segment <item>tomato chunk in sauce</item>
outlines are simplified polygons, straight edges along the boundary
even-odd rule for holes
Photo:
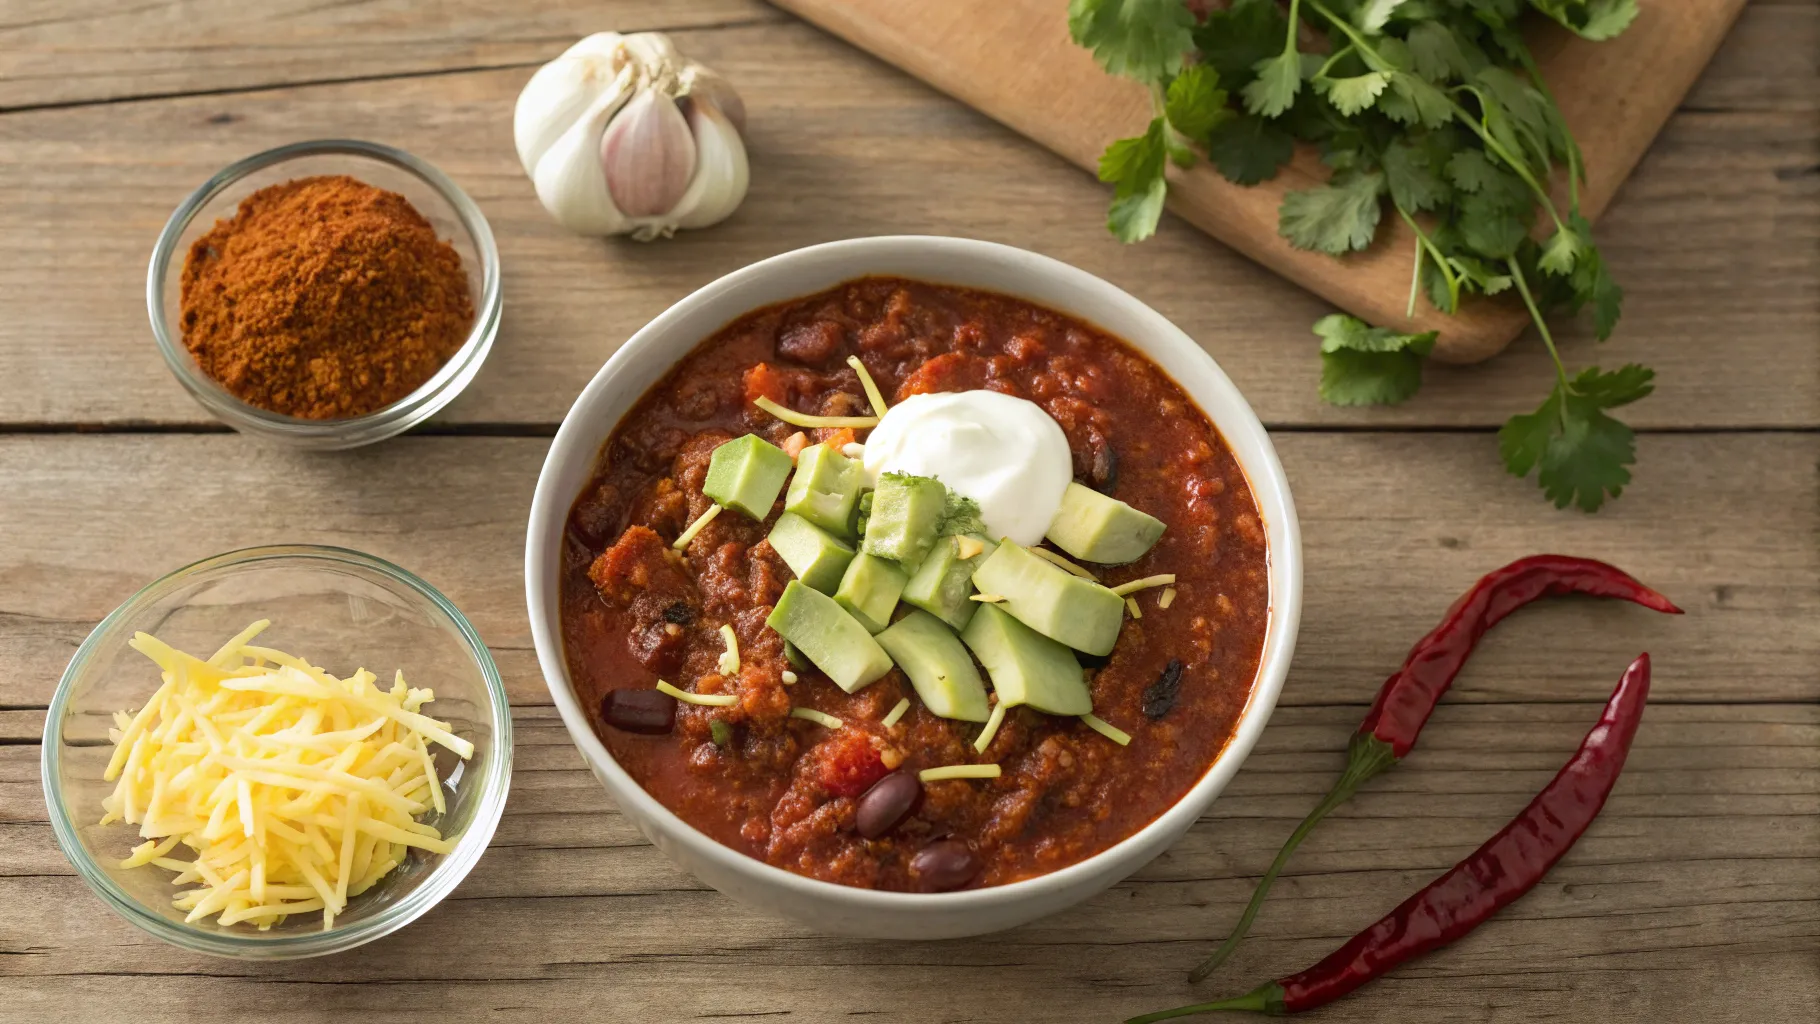
[[[1068,316],[1008,296],[897,279],[867,278],[745,315],[703,342],[645,395],[609,437],[595,476],[573,504],[567,529],[561,612],[568,665],[596,729],[619,763],[654,797],[707,835],[747,855],[807,876],[854,886],[913,891],[953,887],[953,876],[933,883],[914,863],[925,848],[952,855],[957,841],[975,857],[969,888],[1009,883],[1079,862],[1134,833],[1177,801],[1211,767],[1246,704],[1260,660],[1270,600],[1263,526],[1245,475],[1209,420],[1159,368],[1121,341]],[[1122,747],[1077,721],[1014,707],[983,755],[971,748],[982,727],[929,714],[898,669],[850,696],[813,670],[788,685],[782,640],[763,623],[792,574],[764,539],[778,508],[762,524],[730,510],[715,518],[679,553],[670,545],[711,503],[700,491],[713,448],[747,432],[784,446],[797,431],[750,404],[759,395],[820,415],[866,415],[870,409],[849,357],[857,354],[892,403],[918,393],[986,388],[1032,400],[1059,422],[1071,445],[1076,480],[1160,518],[1168,528],[1157,545],[1135,564],[1099,569],[1108,586],[1162,572],[1178,575],[1170,607],[1160,608],[1161,589],[1140,592],[1141,618],[1127,619],[1115,649],[1105,659],[1084,657],[1096,714],[1132,736]],[[887,773],[978,761],[1000,764],[999,778],[932,781],[901,820],[879,838],[863,838],[854,824],[861,795]],[[649,736],[612,728],[600,718],[600,699],[614,688],[652,688],[660,677],[697,692],[735,695],[731,706],[679,705],[671,733]],[[740,669],[722,674],[723,624],[738,635]],[[790,715],[795,706],[840,718],[840,730]],[[806,441],[850,442],[852,430],[815,429]],[[912,709],[889,729],[881,721],[904,696]],[[1158,682],[1178,678],[1172,704]]]

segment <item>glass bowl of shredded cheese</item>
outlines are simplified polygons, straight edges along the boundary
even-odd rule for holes
[[[508,703],[496,665],[475,630],[451,603],[422,579],[378,558],[339,548],[295,545],[231,551],[178,570],[142,589],[98,625],[71,659],[48,712],[43,750],[43,779],[54,836],[83,879],[115,911],[152,934],[187,949],[254,960],[307,957],[350,949],[411,923],[453,890],[483,854],[500,819],[509,783],[512,743]]]

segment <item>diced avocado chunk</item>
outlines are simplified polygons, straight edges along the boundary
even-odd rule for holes
[[[932,713],[944,718],[983,723],[989,718],[990,710],[983,681],[971,657],[954,632],[933,615],[917,609],[876,636],[876,640],[906,673],[921,700]]]
[[[872,633],[877,634],[889,625],[891,616],[909,576],[897,563],[862,552],[856,555],[848,565],[833,595],[835,601]]]
[[[785,509],[834,534],[850,540],[854,538],[855,505],[866,480],[864,468],[860,462],[846,457],[825,444],[815,444],[804,448],[797,456],[796,469],[785,495]]]
[[[788,565],[797,578],[813,589],[826,593],[834,593],[855,553],[851,546],[793,513],[785,512],[779,516],[767,538],[771,546]]]
[[[996,547],[996,543],[976,535],[969,535],[969,540],[980,545],[978,552],[971,558],[961,557],[961,537],[941,538],[908,581],[902,595],[902,600],[933,615],[958,631],[965,627],[980,603],[968,599],[973,590],[972,572]]]
[[[912,571],[919,566],[935,544],[947,499],[947,488],[934,478],[887,472],[881,476],[873,496],[863,547],[864,552],[880,557],[894,559]]]
[[[1058,512],[1045,536],[1069,555],[1081,560],[1105,564],[1122,564],[1134,561],[1147,552],[1164,533],[1165,523],[1127,504],[1072,481],[1065,490]]]
[[[1100,584],[1069,573],[1012,542],[1005,541],[973,571],[973,582],[981,594],[1002,595],[1002,609],[1039,633],[1089,654],[1103,655],[1111,652],[1123,623],[1124,599]]]
[[[1068,647],[1036,632],[994,604],[983,604],[960,636],[987,669],[1000,702],[1008,706],[1023,704],[1056,715],[1079,715],[1092,713],[1092,699],[1081,667]]]
[[[848,614],[830,597],[804,585],[801,580],[792,580],[767,618],[766,624],[796,648],[845,692],[853,693],[889,672],[893,664],[891,658],[858,621]]]
[[[792,461],[789,455],[756,435],[748,434],[722,444],[713,451],[703,486],[703,493],[712,500],[761,521],[767,517],[791,469]]]
[[[785,659],[792,668],[799,671],[810,671],[812,664],[795,645],[786,640],[783,645]]]

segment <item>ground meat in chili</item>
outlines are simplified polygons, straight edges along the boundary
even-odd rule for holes
[[[1270,599],[1263,527],[1245,475],[1209,420],[1159,368],[1119,340],[1070,317],[1003,295],[895,279],[867,278],[745,315],[700,344],[623,419],[603,448],[601,465],[570,511],[561,616],[570,674],[616,760],[658,800],[719,842],[796,873],[850,885],[904,891],[921,887],[909,863],[919,850],[945,835],[968,843],[983,865],[971,886],[1004,884],[1071,865],[1134,833],[1178,800],[1203,775],[1227,741],[1247,700],[1261,656]],[[881,838],[867,840],[855,831],[855,798],[885,773],[970,761],[979,725],[937,718],[919,704],[888,730],[879,721],[912,689],[899,670],[850,696],[815,671],[786,686],[783,642],[763,621],[792,574],[764,540],[769,526],[733,512],[716,517],[679,554],[668,546],[710,504],[700,490],[713,447],[746,432],[780,444],[794,431],[749,402],[762,393],[803,411],[834,415],[863,414],[867,401],[846,356],[857,354],[892,402],[916,393],[988,388],[1030,399],[1055,418],[1070,441],[1078,481],[1107,491],[1168,524],[1162,540],[1138,562],[1104,571],[1108,585],[1164,571],[1179,576],[1170,608],[1157,607],[1158,590],[1143,593],[1144,617],[1127,621],[1113,654],[1089,669],[1095,713],[1133,736],[1122,748],[1074,720],[1014,707],[989,749],[1004,771],[998,779],[932,782],[908,817]],[[732,707],[680,706],[670,735],[637,735],[609,728],[598,718],[600,700],[610,689],[653,687],[659,674],[701,692],[737,694]],[[1146,714],[1146,692],[1168,673],[1180,678],[1174,703],[1155,719]],[[732,625],[740,643],[740,671],[721,675],[722,624]],[[839,731],[789,716],[791,705],[812,707],[846,722]],[[814,430],[810,440],[843,443],[851,431]]]

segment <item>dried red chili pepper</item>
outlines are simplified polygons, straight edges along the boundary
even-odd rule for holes
[[[1547,554],[1518,559],[1484,576],[1454,603],[1438,626],[1414,645],[1401,668],[1386,681],[1349,746],[1347,768],[1329,793],[1293,832],[1259,883],[1242,917],[1221,947],[1190,974],[1191,981],[1202,980],[1234,952],[1254,920],[1270,888],[1296,848],[1318,822],[1351,797],[1361,784],[1389,769],[1410,752],[1425,722],[1487,630],[1513,611],[1544,596],[1574,594],[1623,599],[1669,615],[1682,613],[1670,600],[1612,565],[1591,559]]]
[[[1650,659],[1646,653],[1632,662],[1576,754],[1514,820],[1464,860],[1313,967],[1232,998],[1133,1017],[1125,1024],[1142,1024],[1204,1012],[1238,1010],[1280,1014],[1299,1012],[1329,1003],[1409,960],[1454,941],[1532,888],[1573,845],[1601,810],[1624,765],[1647,698],[1650,681]]]

